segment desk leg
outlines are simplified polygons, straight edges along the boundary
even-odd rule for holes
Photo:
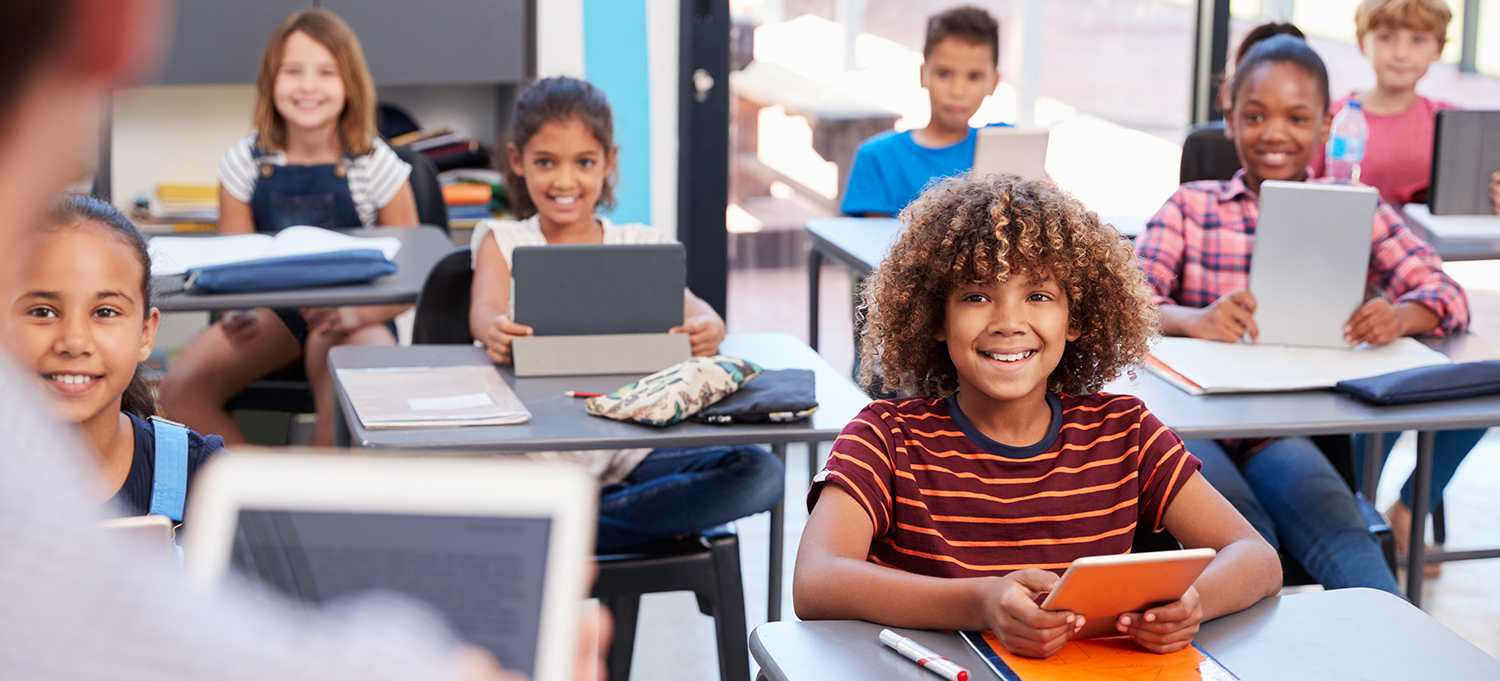
[[[808,256],[809,308],[809,337],[808,344],[814,351],[818,350],[819,338],[820,272],[823,259],[823,254],[814,248],[809,251]]]
[[[1422,596],[1423,570],[1425,563],[1425,526],[1429,511],[1430,489],[1435,432],[1431,431],[1418,431],[1417,457],[1413,480],[1414,487],[1411,530],[1407,566],[1407,594],[1409,602],[1420,608]]]
[[[1361,483],[1363,495],[1373,504],[1375,500],[1379,481],[1384,463],[1383,450],[1384,433],[1368,433],[1366,440],[1364,479]]]
[[[338,448],[351,448],[352,437],[351,430],[343,411],[341,403],[342,395],[336,392],[333,411],[333,428],[334,440],[333,447]]]
[[[784,512],[786,500],[785,492],[781,499],[770,508],[768,594],[767,618],[770,623],[781,620],[783,547],[784,541]],[[785,465],[787,444],[782,443],[772,445],[772,451]]]

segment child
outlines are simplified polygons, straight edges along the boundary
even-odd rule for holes
[[[1379,190],[1382,198],[1399,212],[1403,204],[1414,201],[1424,202],[1430,182],[1436,111],[1456,106],[1417,95],[1416,84],[1441,56],[1452,15],[1444,0],[1364,0],[1355,12],[1356,36],[1361,53],[1369,59],[1377,80],[1374,90],[1352,94],[1334,102],[1329,110],[1336,115],[1352,100],[1361,103],[1368,128],[1368,137],[1358,180]],[[1313,172],[1315,177],[1325,174],[1325,150],[1320,146],[1313,155]]]
[[[853,162],[841,210],[848,215],[893,216],[918,196],[931,180],[966,172],[973,166],[977,133],[968,123],[984,101],[998,87],[999,24],[990,14],[976,7],[960,7],[929,17],[920,84],[928,90],[931,114],[928,125],[921,129],[898,133],[891,131],[877,134],[861,144]]]
[[[219,436],[203,436],[155,416],[154,394],[137,367],[150,353],[160,316],[150,301],[150,260],[144,238],[129,220],[110,204],[90,197],[70,195],[57,202],[44,227],[34,234],[31,249],[20,274],[19,296],[12,302],[9,319],[16,351],[36,369],[44,389],[64,418],[77,424],[95,448],[100,498],[134,515],[161,514],[180,522],[190,482],[198,467],[224,447]]]
[[[314,9],[293,14],[274,31],[266,47],[257,84],[256,129],[227,152],[220,166],[220,233],[274,232],[291,225],[350,227],[382,225],[409,226],[418,223],[409,177],[411,168],[374,135],[374,90],[357,38],[343,21],[326,10]],[[388,324],[405,306],[234,310],[192,342],[173,362],[160,390],[169,415],[200,429],[223,434],[231,442],[244,441],[238,426],[222,405],[250,383],[284,367],[301,365],[312,388],[318,416],[312,439],[314,444],[332,445],[333,389],[325,357],[332,346],[344,344],[395,344],[394,328]]]
[[[1136,245],[1137,259],[1160,304],[1165,334],[1234,342],[1245,334],[1256,337],[1255,302],[1247,289],[1259,189],[1264,180],[1307,181],[1307,161],[1321,145],[1329,127],[1326,68],[1304,40],[1278,34],[1252,46],[1230,82],[1230,107],[1225,134],[1234,141],[1244,168],[1228,181],[1204,181],[1184,184],[1151,221]],[[1188,449],[1203,462],[1203,473],[1272,544],[1281,546],[1327,588],[1365,586],[1400,593],[1374,535],[1370,533],[1342,477],[1306,437],[1253,441],[1189,441]],[[1378,203],[1373,229],[1369,284],[1380,291],[1353,314],[1343,330],[1348,343],[1387,344],[1402,335],[1462,333],[1468,321],[1467,300],[1461,288],[1443,272],[1440,258],[1405,228],[1388,203]]]
[[[1180,601],[1119,617],[1117,629],[1151,651],[1167,653],[1188,646],[1201,621],[1245,608],[1281,587],[1277,555],[1196,471],[1198,463],[1136,397],[1092,393],[1144,356],[1157,319],[1126,241],[1051,181],[1022,181],[1012,176],[951,178],[926,191],[903,215],[909,227],[867,284],[868,315],[862,338],[863,367],[861,378],[919,397],[874,401],[844,429],[809,494],[810,515],[798,554],[794,582],[795,611],[802,619],[863,619],[892,626],[941,629],[991,629],[1013,653],[1043,658],[1057,651],[1085,621],[1071,612],[1042,612],[1035,601],[1077,557],[1130,553],[1137,524],[1170,533],[1187,547],[1213,547],[1219,555]]]
[[[517,100],[507,152],[506,183],[518,221],[481,220],[472,237],[474,276],[471,297],[470,329],[496,363],[510,363],[513,337],[532,334],[532,329],[508,318],[512,302],[510,260],[514,247],[566,243],[640,244],[669,242],[669,237],[642,224],[617,225],[594,211],[614,205],[612,191],[617,149],[612,142],[612,115],[604,94],[586,81],[561,77],[544,79],[526,89]],[[548,453],[547,458],[572,458],[589,466],[603,481],[597,549],[603,552],[664,537],[696,531],[769,509],[780,497],[784,484],[784,469],[778,458],[757,447],[707,447],[696,448]],[[722,318],[700,298],[684,290],[684,322],[671,332],[689,334],[694,356],[713,356],[726,332]]]

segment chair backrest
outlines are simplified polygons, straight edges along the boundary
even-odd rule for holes
[[[397,156],[412,166],[410,181],[413,191],[419,219],[421,224],[435,225],[441,227],[446,233],[449,229],[448,216],[439,181],[437,168],[433,161],[423,153],[413,150],[408,145],[392,146]]]
[[[1192,126],[1183,146],[1179,177],[1180,184],[1201,180],[1229,180],[1242,167],[1233,143],[1225,136],[1224,123],[1220,120]]]
[[[473,342],[468,323],[469,317],[470,296],[473,274],[469,246],[463,246],[450,251],[437,262],[429,273],[419,294],[415,309],[412,337],[412,344],[469,344]]]

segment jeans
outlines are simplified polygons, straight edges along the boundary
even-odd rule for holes
[[[1435,434],[1429,503],[1434,506],[1442,500],[1444,491],[1462,461],[1485,434],[1487,429],[1440,431]],[[1353,453],[1357,480],[1362,482],[1364,477],[1366,434],[1353,435]],[[1414,474],[1408,476],[1400,491],[1400,499],[1407,508],[1413,507]],[[1383,445],[1382,462],[1388,457],[1400,433],[1383,433]],[[1374,498],[1374,490],[1365,490],[1366,498]]]
[[[1386,563],[1378,538],[1370,532],[1344,479],[1311,440],[1299,437],[1275,440],[1237,465],[1215,440],[1193,440],[1185,443],[1190,452],[1202,461],[1201,473],[1273,547],[1291,554],[1324,588],[1371,587],[1402,596],[1394,576]]]
[[[623,481],[602,486],[596,552],[603,553],[657,539],[694,532],[767,510],[781,499],[785,485],[784,465],[776,456],[757,446],[654,449]]]

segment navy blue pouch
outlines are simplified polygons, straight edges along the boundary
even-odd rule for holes
[[[313,254],[270,258],[192,269],[185,273],[184,289],[191,291],[221,293],[235,293],[297,288],[308,288],[366,282],[397,272],[397,266],[378,249],[356,249]]]
[[[698,411],[692,418],[700,422],[715,424],[750,423],[775,423],[796,421],[810,416],[817,408],[814,371],[802,369],[762,370],[760,374],[723,399]]]
[[[1421,367],[1362,379],[1337,382],[1335,389],[1371,403],[1383,405],[1403,404],[1461,398],[1500,393],[1500,361],[1481,361]]]

